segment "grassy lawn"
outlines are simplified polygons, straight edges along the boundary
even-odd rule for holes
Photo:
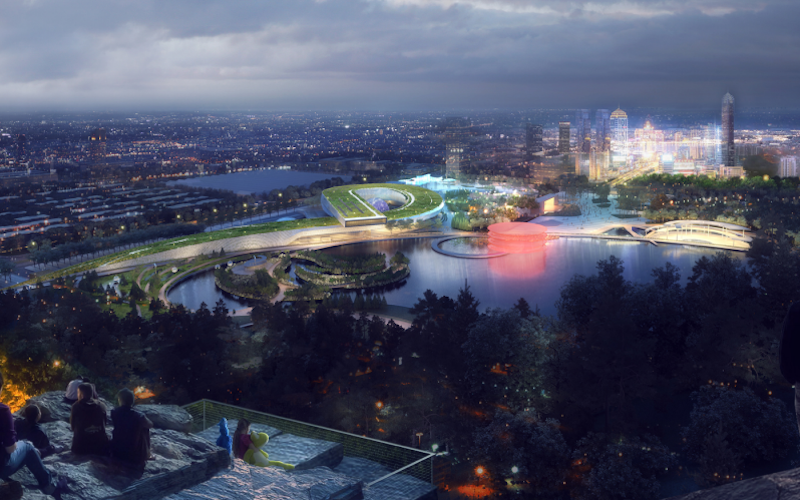
[[[419,215],[434,209],[442,204],[442,197],[433,191],[417,186],[410,186],[399,184],[392,184],[381,183],[377,184],[349,185],[326,189],[323,194],[331,203],[345,218],[370,216],[359,201],[364,199],[354,193],[351,195],[349,191],[370,188],[388,188],[403,193],[407,199],[414,199],[413,203],[408,204],[402,207],[388,211],[384,213],[388,220],[394,220]],[[363,212],[346,208],[344,207],[359,207]],[[376,215],[380,215],[376,210]]]
[[[131,312],[132,308],[126,303],[113,303],[109,305],[104,305],[103,308],[113,311],[119,318],[124,318],[127,314]]]
[[[195,244],[204,243],[242,236],[250,234],[260,234],[316,227],[336,226],[340,224],[335,218],[326,217],[324,218],[302,219],[293,221],[271,222],[211,232],[206,232],[167,240],[111,254],[68,267],[60,270],[40,275],[38,279],[42,281],[46,281],[65,276],[77,274],[105,265],[129,260]],[[37,280],[29,280],[19,285],[33,285]]]

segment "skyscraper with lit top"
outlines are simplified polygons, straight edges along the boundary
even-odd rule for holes
[[[734,115],[735,99],[730,93],[726,93],[722,100],[722,136],[721,141],[722,165],[731,167],[735,165],[736,160],[734,139]]]
[[[612,158],[615,163],[627,160],[629,152],[628,118],[626,113],[619,108],[612,113],[610,117],[611,145]]]

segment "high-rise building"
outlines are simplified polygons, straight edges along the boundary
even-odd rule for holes
[[[596,112],[596,128],[595,137],[596,151],[601,152],[606,152],[610,151],[611,138],[610,114],[608,109],[598,109]]]
[[[797,162],[797,157],[793,156],[783,156],[780,161],[780,177],[784,178],[791,177],[798,177]]]
[[[567,121],[559,121],[559,138],[558,147],[559,153],[566,154],[570,153],[570,129],[571,123]]]
[[[526,123],[526,155],[528,160],[532,159],[535,156],[543,151],[543,129],[542,125],[530,123]]]
[[[583,153],[589,153],[591,150],[591,128],[590,111],[587,109],[579,109],[576,113],[577,143],[577,151]]]
[[[719,160],[719,129],[715,124],[709,123],[704,129],[703,143],[704,145],[704,154],[705,164],[708,166],[713,166],[718,164]]]
[[[722,165],[727,166],[735,166],[736,158],[736,154],[734,140],[734,113],[735,99],[730,93],[726,93],[722,100],[722,143],[721,147],[722,157]]]
[[[611,142],[610,146],[612,161],[616,166],[624,165],[627,161],[630,152],[629,145],[628,118],[626,113],[619,108],[610,115]]]
[[[89,152],[92,161],[97,162],[101,161],[105,158],[106,152],[106,130],[103,128],[98,128],[92,132],[89,138],[90,143]]]
[[[461,117],[451,117],[446,119],[446,126],[444,138],[446,153],[445,163],[446,167],[446,177],[451,178],[456,178],[461,174],[462,168],[466,166],[467,154],[467,146],[469,130],[471,124],[469,120]]]

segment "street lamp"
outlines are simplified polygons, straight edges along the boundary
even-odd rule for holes
[[[513,466],[511,469],[511,471],[513,474],[517,474],[519,472],[519,468],[517,466]]]
[[[439,446],[438,444],[432,444],[432,451],[436,452],[438,450]]]

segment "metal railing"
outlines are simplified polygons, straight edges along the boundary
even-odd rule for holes
[[[432,484],[434,471],[433,460],[437,454],[358,435],[248,409],[224,403],[204,399],[182,407],[193,416],[192,433],[201,432],[217,424],[221,418],[238,419],[245,418],[252,423],[268,425],[288,434],[342,444],[344,456],[366,459],[376,463],[389,470],[389,473],[368,483],[367,486],[372,486],[388,478],[398,474],[404,474]]]

